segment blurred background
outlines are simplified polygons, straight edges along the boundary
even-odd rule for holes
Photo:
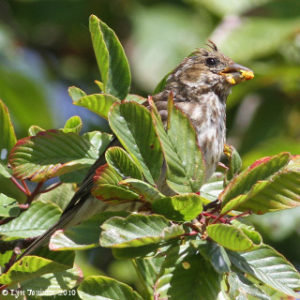
[[[84,130],[108,128],[102,120],[81,108],[74,106],[67,93],[68,86],[76,85],[89,94],[99,91],[93,80],[100,78],[91,44],[88,27],[88,16],[94,13],[115,30],[123,45],[130,62],[133,77],[132,92],[144,96],[151,94],[160,79],[196,48],[204,46],[208,38],[214,41],[222,51],[237,62],[255,70],[255,79],[235,87],[229,98],[227,114],[228,142],[236,147],[242,156],[245,167],[259,157],[286,151],[300,155],[300,9],[299,0],[108,0],[0,0],[0,97],[9,108],[19,138],[26,136],[29,126],[34,124],[46,129],[62,127],[66,120],[73,115],[80,115],[84,122]],[[293,209],[277,213],[272,213],[254,219],[257,228],[263,233],[265,242],[273,245],[300,269],[300,209]],[[89,264],[81,262],[84,272],[99,272],[98,266],[103,272],[132,284],[137,281],[128,261],[111,261],[109,254],[95,251],[88,256]]]

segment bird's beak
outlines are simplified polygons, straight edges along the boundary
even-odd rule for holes
[[[226,81],[232,85],[234,85],[240,83],[240,82],[252,79],[254,76],[254,74],[252,70],[241,65],[235,63],[231,65],[222,70],[219,74],[225,77]]]

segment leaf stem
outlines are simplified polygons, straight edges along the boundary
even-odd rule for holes
[[[252,211],[248,210],[250,211],[247,211],[237,215],[230,218],[230,221],[232,221],[238,218],[250,215],[251,213],[252,215]]]
[[[18,182],[16,178],[12,176],[11,178],[10,178],[12,182],[16,185],[18,189],[22,191],[22,192],[28,196],[30,195],[30,191],[28,194],[28,191]]]
[[[39,193],[46,193],[56,188],[62,184],[62,182],[57,182],[57,183],[42,191]]]
[[[38,194],[39,194],[44,182],[45,181],[40,181],[42,182],[39,182],[34,190],[27,198],[27,204],[30,204]]]

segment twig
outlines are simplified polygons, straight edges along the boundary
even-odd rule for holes
[[[26,189],[19,183],[15,177],[12,177],[10,178],[12,182],[16,185],[18,189],[22,191],[22,192],[28,196],[30,195],[30,191],[29,194]]]
[[[56,188],[62,184],[62,182],[59,182],[46,189],[40,192],[41,193],[46,193]]]

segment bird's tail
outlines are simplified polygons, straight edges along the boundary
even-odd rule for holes
[[[70,209],[64,212],[60,218],[57,223],[56,223],[51,227],[43,234],[33,241],[27,248],[18,258],[17,260],[19,260],[23,257],[30,254],[35,250],[41,246],[47,241],[48,241],[54,232],[59,229],[65,228],[72,220],[77,213],[80,208],[84,202],[85,201],[82,201]]]

